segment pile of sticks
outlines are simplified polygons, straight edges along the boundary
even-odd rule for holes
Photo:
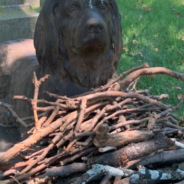
[[[184,169],[182,169],[182,163],[184,160],[184,140],[184,128],[181,126],[184,122],[184,120],[180,120],[173,112],[180,108],[184,100],[184,96],[181,97],[179,102],[176,106],[166,105],[161,102],[169,98],[168,94],[163,94],[159,96],[153,96],[149,94],[149,90],[136,90],[136,85],[141,75],[158,74],[164,74],[175,78],[184,81],[184,74],[177,73],[162,67],[148,68],[148,63],[131,69],[111,80],[105,85],[78,96],[70,98],[47,92],[44,93],[57,100],[54,102],[38,99],[39,87],[49,76],[48,75],[38,80],[34,73],[33,82],[35,86],[35,91],[33,99],[29,99],[24,96],[15,96],[13,99],[30,101],[32,105],[34,117],[19,118],[15,112],[12,112],[17,121],[28,128],[26,121],[34,118],[34,125],[28,133],[31,135],[21,142],[15,145],[0,156],[0,175],[2,184],[19,183],[24,182],[31,183],[40,183],[50,181],[54,178],[67,176],[71,174],[80,172],[84,174],[73,183],[78,184],[84,184],[96,179],[102,184],[109,183],[119,184],[122,183],[159,183],[166,180],[175,181],[184,179]],[[166,170],[162,169],[156,170],[161,165],[177,163],[177,169],[176,166]],[[38,107],[40,103],[45,104],[45,107]],[[10,107],[6,103],[6,107],[13,111]]]

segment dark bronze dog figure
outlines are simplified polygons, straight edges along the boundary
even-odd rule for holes
[[[58,0],[47,0],[39,16],[36,27],[34,43],[36,50],[36,54],[43,73],[49,73],[52,75],[59,74],[61,80],[68,85],[61,89],[61,94],[71,96],[94,87],[102,85],[106,83],[108,79],[112,77],[113,73],[116,71],[122,49],[122,36],[120,16],[115,0]],[[73,85],[75,85],[76,90],[74,90]]]
[[[44,83],[39,91],[47,90],[56,94],[71,96],[79,94],[93,88],[105,84],[109,78],[110,79],[117,68],[122,49],[122,37],[120,16],[115,0],[47,0],[41,11],[36,25],[34,43],[37,59],[36,59],[31,40],[21,40],[12,42],[8,42],[0,46],[0,66],[1,72],[0,77],[7,76],[6,80],[10,79],[10,89],[2,94],[4,94],[5,101],[9,102],[13,95],[24,95],[30,98],[33,98],[34,87],[31,81],[32,81],[33,71],[36,71],[38,78],[42,77],[46,74],[50,74],[49,80]],[[23,117],[29,115],[30,107],[23,102],[17,101],[13,101],[12,103],[20,116]],[[43,97],[40,93],[40,98],[44,98]]]
[[[42,90],[45,90],[62,95],[70,96],[79,94],[93,88],[104,84],[110,79],[117,68],[122,49],[122,37],[120,21],[120,15],[115,0],[47,0],[41,12],[37,22],[34,41],[35,49],[33,45],[33,40],[20,40],[7,42],[0,45],[0,99],[7,103],[11,103],[20,117],[32,116],[31,105],[23,101],[16,101],[11,99],[15,95],[24,95],[33,99],[34,85],[32,84],[33,72],[36,71],[38,78],[42,77],[46,74],[50,74],[50,78],[41,86],[39,98],[43,98]],[[4,146],[2,150],[2,144],[0,150],[1,151],[8,149],[11,145],[6,142],[15,139],[14,134],[10,130],[8,135],[4,134],[0,135],[0,139]],[[3,132],[13,127],[3,126],[0,125],[0,131]],[[0,119],[3,112],[0,107]],[[13,132],[19,132],[16,127]],[[17,133],[20,139],[20,134]]]

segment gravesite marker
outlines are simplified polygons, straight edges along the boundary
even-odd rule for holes
[[[33,10],[30,4],[29,4],[24,0],[0,0],[0,42],[4,42],[5,41],[18,39],[25,38],[33,38],[35,26],[38,15],[38,13]],[[33,6],[37,4],[39,3],[33,3]]]

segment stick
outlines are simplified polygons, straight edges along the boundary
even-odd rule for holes
[[[125,79],[120,82],[121,89],[127,86],[138,77],[141,75],[159,74],[164,74],[180,80],[183,81],[184,81],[184,74],[178,73],[162,67],[156,67],[152,68],[144,68],[133,72],[128,75]]]
[[[38,124],[38,120],[37,109],[36,111],[37,107],[37,101],[39,92],[39,88],[42,82],[43,82],[50,77],[48,76],[50,75],[47,75],[39,80],[38,82],[36,74],[34,71],[33,76],[33,82],[35,86],[34,95],[33,99],[31,103],[32,103],[33,111],[35,122],[35,127],[39,129],[40,127],[40,125]]]
[[[149,155],[154,152],[158,150],[163,149],[172,145],[174,145],[174,142],[170,141],[167,139],[165,139],[164,135],[160,133],[157,133],[153,139],[148,141],[143,142],[134,144],[132,144],[116,151],[108,153],[88,159],[88,163],[91,164],[96,164],[96,163],[104,165],[106,164],[115,167],[117,167],[127,163],[132,160],[134,160],[146,155]]]
[[[40,178],[41,178],[50,177],[48,178],[56,177],[61,176],[59,177],[64,177],[71,174],[78,172],[85,172],[88,168],[86,164],[84,163],[72,163],[72,164],[65,166],[58,167],[52,168],[50,168],[46,169],[46,173],[40,176]]]
[[[80,126],[84,118],[86,107],[87,99],[85,96],[82,100],[80,108],[80,114],[76,125],[74,133],[78,133]]]
[[[105,175],[103,179],[100,183],[101,184],[106,184],[111,180],[112,176],[111,177],[108,173],[107,175]]]
[[[129,143],[133,143],[137,142],[146,141],[152,138],[154,135],[152,131],[128,131],[116,134],[108,134],[109,127],[107,124],[103,124],[98,126],[95,132],[96,132],[96,134],[93,140],[93,144],[97,147],[99,148],[100,147],[112,146],[116,147],[125,145]]]
[[[92,169],[88,171],[79,178],[74,184],[85,184],[90,181],[97,176],[103,173],[106,174],[110,175],[111,176],[119,176],[124,177],[122,176],[126,177],[133,174],[134,172],[134,171],[126,169],[122,169],[122,170],[112,167],[106,165],[94,164],[96,165],[92,165]]]
[[[0,101],[0,105],[8,109],[12,114],[16,121],[17,121],[22,125],[27,128],[28,128],[28,125],[20,118],[19,117],[15,111],[13,109],[11,105],[1,102]]]

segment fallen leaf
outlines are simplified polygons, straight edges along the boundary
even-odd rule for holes
[[[182,41],[184,41],[184,36],[182,36]]]
[[[184,61],[181,60],[180,63],[180,65],[183,65],[184,63]]]
[[[180,100],[184,97],[183,94],[179,94],[178,96],[177,94],[178,100]]]
[[[142,58],[143,56],[143,55],[140,51],[139,54]]]
[[[177,18],[181,17],[181,13],[177,13],[176,17],[177,15]]]
[[[184,5],[184,2],[182,2],[182,5]]]
[[[134,44],[138,44],[138,41],[136,40],[132,40],[133,45]]]
[[[182,53],[183,52],[179,51],[179,55],[182,55]]]
[[[171,9],[171,11],[175,11],[177,9]]]
[[[141,15],[138,20],[141,20],[142,19],[142,15]]]
[[[129,47],[128,46],[124,46],[122,50],[129,50]]]
[[[141,52],[133,54],[133,56],[138,56],[138,55],[142,57],[143,57],[143,54]]]
[[[140,7],[137,5],[136,4],[135,9],[138,9]]]
[[[182,88],[177,86],[173,87],[177,90],[181,90]]]
[[[146,7],[148,6],[143,6],[143,9],[147,12],[151,11],[153,9]]]
[[[158,52],[160,50],[157,48],[155,48],[155,52]]]

